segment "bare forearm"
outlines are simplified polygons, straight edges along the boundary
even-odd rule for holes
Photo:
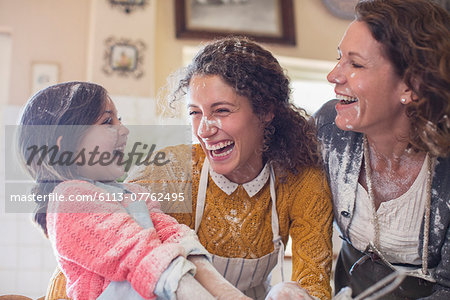
[[[220,274],[208,260],[202,256],[190,256],[188,259],[196,265],[197,269],[195,279],[203,285],[211,294],[219,299],[228,299],[239,300],[250,299],[225,279]]]
[[[188,273],[182,277],[180,281],[176,292],[177,300],[188,300],[193,299],[194,295],[198,299],[213,300],[216,298],[208,292],[191,274]]]

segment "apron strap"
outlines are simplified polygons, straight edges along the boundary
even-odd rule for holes
[[[279,234],[279,222],[278,215],[276,209],[276,203],[275,180],[275,176],[274,171],[272,165],[270,165],[270,191],[272,202],[272,216],[271,221],[273,236],[273,241],[275,249],[279,248],[278,255],[278,265],[280,266],[282,283],[284,280],[284,267],[283,269],[284,261],[284,245],[281,238]]]
[[[206,191],[208,183],[209,165],[209,160],[205,157],[201,172],[200,180],[199,185],[197,196],[196,214],[195,221],[195,232],[197,233],[201,222],[204,211],[206,196]]]

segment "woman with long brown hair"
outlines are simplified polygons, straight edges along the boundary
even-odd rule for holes
[[[193,198],[192,213],[174,214],[176,219],[196,230],[200,241],[213,256],[213,264],[222,275],[247,295],[256,299],[264,299],[268,291],[270,274],[277,262],[283,260],[284,248],[290,234],[293,244],[293,263],[292,282],[271,293],[271,297],[294,295],[299,299],[309,299],[308,294],[321,298],[330,298],[331,242],[332,210],[328,185],[321,167],[314,126],[308,123],[302,111],[290,103],[289,80],[273,55],[256,43],[244,38],[232,37],[212,42],[202,48],[184,72],[184,76],[170,100],[175,101],[187,96],[188,110],[192,123],[193,131],[199,142],[192,147],[172,147],[172,160],[187,161],[192,157],[192,190]],[[173,182],[190,176],[189,170],[182,171],[150,166],[130,175],[131,180],[150,187],[149,176],[153,176]]]

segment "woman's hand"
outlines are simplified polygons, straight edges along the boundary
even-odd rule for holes
[[[300,287],[298,283],[292,281],[288,282],[283,282],[279,283],[272,287],[265,299],[266,300],[311,300],[316,299],[309,295],[307,291]]]

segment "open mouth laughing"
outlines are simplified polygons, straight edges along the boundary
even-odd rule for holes
[[[340,103],[345,105],[350,104],[357,102],[358,102],[358,98],[356,97],[352,97],[344,95],[338,94],[337,93],[336,97],[340,102]]]
[[[219,142],[219,143],[212,145],[205,143],[206,148],[209,152],[211,157],[215,158],[215,157],[219,158],[224,157],[228,155],[233,151],[234,147],[234,141],[229,140],[227,141]]]

